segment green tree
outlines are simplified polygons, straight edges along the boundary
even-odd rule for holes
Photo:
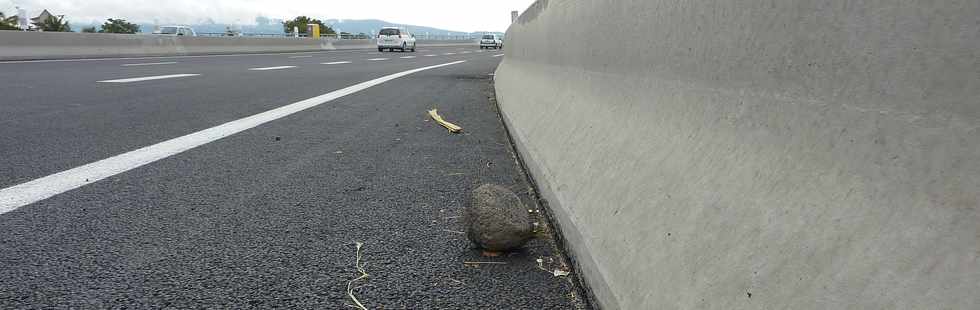
[[[307,34],[307,24],[318,24],[320,28],[320,34],[335,34],[334,30],[325,24],[321,21],[317,19],[313,19],[306,16],[299,16],[292,20],[288,20],[283,22],[284,32],[288,33],[292,32],[294,27],[297,27],[301,34]]]
[[[5,16],[3,12],[0,12],[0,30],[20,30],[20,28],[16,26],[18,24],[16,16],[13,16],[9,17]]]
[[[64,20],[63,16],[56,17],[54,16],[49,16],[48,18],[40,22],[34,24],[37,28],[43,31],[52,32],[72,32],[68,21]]]
[[[140,31],[140,26],[136,24],[130,23],[123,19],[117,19],[109,18],[101,27],[100,33],[111,33],[132,34],[136,33]]]
[[[86,33],[94,33],[98,32],[95,26],[91,26],[89,27],[85,27],[81,29],[81,32]]]

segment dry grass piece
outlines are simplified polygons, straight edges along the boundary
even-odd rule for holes
[[[428,111],[431,118],[441,125],[446,128],[452,133],[457,133],[461,132],[463,128],[459,126],[449,122],[445,120],[438,114],[437,109],[433,109]]]
[[[363,244],[359,242],[355,242],[356,250],[356,257],[355,266],[357,270],[361,275],[358,277],[349,281],[347,287],[347,293],[354,305],[347,305],[347,306],[358,309],[363,310],[368,310],[355,296],[353,293],[353,283],[368,277],[363,264],[361,264],[361,255],[360,251],[363,245]]]

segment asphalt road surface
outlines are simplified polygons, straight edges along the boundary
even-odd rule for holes
[[[422,48],[417,53],[379,53],[367,50],[274,54],[22,62],[0,63],[5,79],[0,92],[0,308],[349,308],[348,281],[357,277],[355,243],[362,243],[361,260],[369,277],[353,284],[353,295],[371,309],[578,309],[586,307],[574,276],[554,276],[552,270],[567,268],[552,238],[536,239],[525,250],[499,257],[485,258],[466,241],[459,217],[468,191],[483,183],[498,183],[516,190],[529,204],[528,184],[518,166],[492,100],[491,77],[502,52],[471,47]],[[463,134],[452,135],[427,117],[428,108],[465,128]]]

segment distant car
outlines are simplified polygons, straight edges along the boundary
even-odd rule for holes
[[[386,49],[393,51],[397,49],[403,52],[409,50],[414,53],[416,49],[416,39],[412,34],[402,29],[394,27],[386,27],[381,29],[377,37],[377,43],[378,51],[382,52]]]
[[[495,49],[499,49],[503,48],[503,41],[498,35],[494,34],[488,34],[484,35],[480,41],[480,49],[488,49],[492,48]]]
[[[158,30],[153,32],[153,34],[162,35],[190,36],[196,36],[196,32],[192,28],[185,26],[162,26]]]

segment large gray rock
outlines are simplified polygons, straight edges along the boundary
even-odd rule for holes
[[[488,251],[504,251],[516,249],[524,245],[533,235],[533,226],[527,209],[515,193],[501,186],[490,184],[485,184],[472,191],[469,203],[464,213],[464,221],[468,238],[478,246]]]

